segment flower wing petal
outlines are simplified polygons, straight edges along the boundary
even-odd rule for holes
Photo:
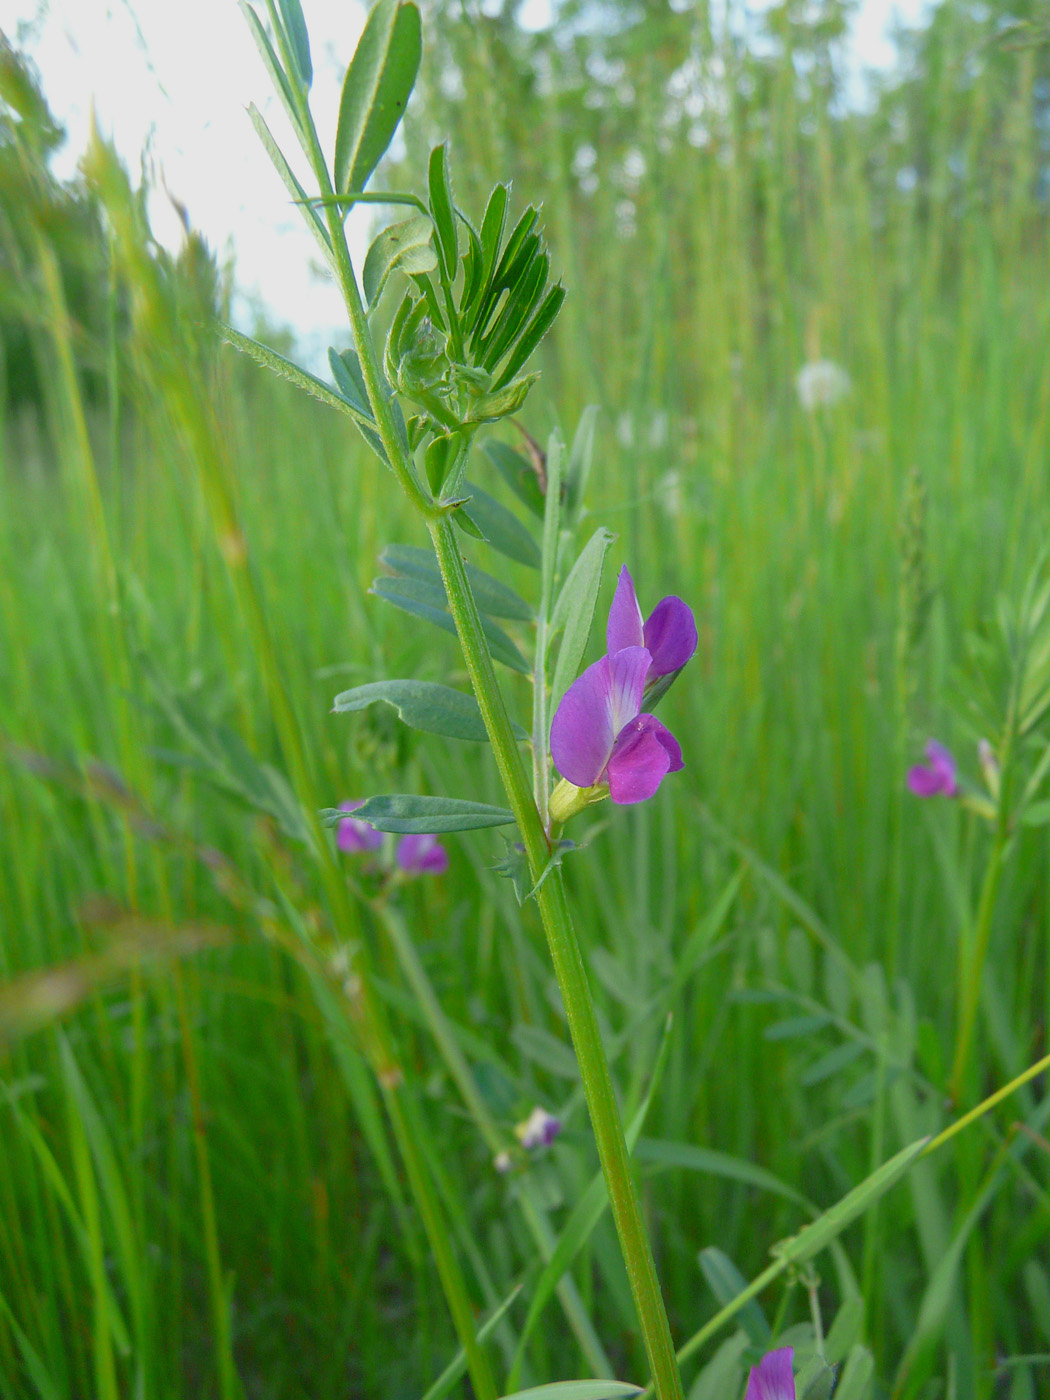
[[[609,759],[616,733],[612,717],[612,665],[608,657],[603,657],[583,672],[564,694],[551,725],[550,744],[553,761],[559,773],[578,787],[590,787],[598,782]]]
[[[607,651],[611,655],[627,647],[639,647],[643,645],[643,619],[630,573],[625,564],[621,569],[613,601],[610,610],[607,629]]]
[[[644,644],[652,656],[652,675],[657,676],[668,674],[681,668],[693,655],[697,647],[698,635],[693,612],[681,598],[671,594],[660,601],[644,624],[643,634]]]
[[[612,800],[621,805],[647,800],[656,792],[664,776],[683,767],[680,748],[669,730],[651,715],[640,715],[621,730],[617,737],[608,765],[608,778]]]
[[[793,1348],[787,1347],[767,1354],[758,1365],[751,1369],[749,1377],[745,1400],[796,1400],[796,1390],[792,1368]]]

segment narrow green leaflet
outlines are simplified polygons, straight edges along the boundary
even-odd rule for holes
[[[512,811],[487,804],[462,799],[397,794],[372,797],[354,811],[353,818],[366,821],[378,830],[399,834],[437,834],[512,824],[514,819]],[[336,812],[336,819],[346,816],[345,812]]]
[[[408,679],[391,679],[359,686],[343,692],[333,701],[333,712],[340,713],[358,711],[378,702],[385,702],[396,708],[402,721],[412,728],[457,739],[484,742],[488,738],[477,702],[472,695],[437,683]],[[519,738],[526,737],[519,726],[515,726]]]
[[[419,11],[414,4],[398,4],[396,0],[380,0],[368,19],[345,77],[338,118],[334,170],[337,193],[352,193],[362,190],[385,152],[401,120],[416,79],[421,55],[421,28]]]
[[[275,90],[280,98],[301,146],[307,149],[299,113],[287,76],[274,50],[267,33],[259,17],[245,0],[240,0],[240,8],[247,22],[258,51],[269,74]]]
[[[532,320],[522,334],[518,343],[498,378],[494,387],[498,389],[511,380],[525,364],[550,329],[559,314],[567,294],[563,285],[559,282],[547,294]]]
[[[589,641],[606,555],[616,535],[601,526],[585,546],[565,581],[553,610],[550,626],[551,635],[564,628],[552,682],[551,707],[553,711],[578,673]]]
[[[359,415],[358,426],[363,435],[385,463],[387,459],[375,423],[360,363],[354,350],[348,348],[338,352],[331,346],[328,353],[330,367],[338,390]],[[390,408],[395,427],[402,443],[407,447],[407,429],[400,404],[388,386],[384,384],[382,388]]]
[[[623,1397],[633,1397],[643,1393],[642,1388],[629,1383],[615,1381],[584,1380],[552,1383],[514,1392],[501,1400],[619,1400]]]
[[[326,229],[316,210],[279,147],[257,107],[253,103],[249,105],[249,117],[279,176],[321,247],[327,261],[332,264],[333,258],[330,240]]]
[[[433,227],[429,218],[418,215],[386,227],[372,243],[366,256],[362,277],[366,301],[370,309],[375,306],[391,273],[398,269],[408,276],[432,272],[438,266],[438,259],[431,242]]]
[[[883,1165],[845,1196],[834,1206],[797,1234],[778,1243],[771,1251],[775,1257],[796,1264],[802,1263],[813,1257],[823,1249],[899,1180],[923,1152],[929,1139],[924,1137],[909,1145]]]
[[[469,494],[469,502],[461,508],[481,531],[484,538],[497,551],[527,566],[538,569],[541,561],[540,549],[532,535],[514,514],[491,496],[471,482],[464,482],[464,491]]]
[[[336,386],[346,401],[352,405],[362,418],[374,425],[375,421],[367,395],[367,391],[357,355],[353,350],[336,351],[334,347],[328,349],[328,360]]]
[[[532,622],[534,614],[528,602],[505,584],[483,570],[467,564],[466,570],[474,596],[480,611],[490,616]],[[437,559],[431,549],[391,543],[381,552],[380,562],[394,573],[431,581],[441,587],[441,578]]]
[[[436,233],[444,280],[449,286],[455,280],[458,262],[458,247],[455,216],[448,167],[447,143],[433,148],[429,163],[429,203]]]
[[[304,88],[308,89],[311,85],[313,74],[307,29],[299,0],[277,0],[278,5],[288,39],[290,50]]]
[[[465,289],[461,305],[465,320],[464,329],[466,334],[472,334],[476,327],[475,310],[483,305],[499,252],[505,226],[509,192],[507,185],[498,185],[491,194],[482,223],[480,234],[480,247],[475,254],[477,260],[476,267],[472,268],[468,285]]]
[[[542,520],[545,513],[545,496],[533,464],[523,455],[506,443],[495,441],[486,444],[484,450],[508,486],[533,515]]]
[[[229,344],[247,354],[257,362],[288,381],[295,384],[320,401],[358,418],[366,416],[353,402],[310,373],[270,348],[242,334],[227,324],[218,322],[219,335]]]
[[[550,266],[549,254],[544,250],[539,250],[535,254],[508,297],[496,323],[483,344],[483,362],[487,368],[493,371],[515,342],[542,298]]]
[[[454,636],[456,632],[454,621],[444,605],[444,593],[425,580],[396,577],[392,578],[382,577],[373,582],[370,592],[409,613],[425,620]],[[493,658],[522,674],[531,674],[531,668],[515,644],[506,633],[488,618],[483,616],[481,621]]]

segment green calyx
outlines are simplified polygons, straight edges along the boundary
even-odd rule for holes
[[[552,792],[549,807],[551,825],[561,825],[590,805],[603,801],[609,794],[609,786],[604,783],[585,788],[578,787],[562,778]]]

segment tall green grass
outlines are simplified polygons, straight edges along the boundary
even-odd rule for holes
[[[759,120],[732,102],[709,148],[638,133],[647,169],[633,195],[634,235],[616,235],[616,171],[600,164],[597,193],[580,192],[567,105],[536,91],[523,129],[498,44],[480,26],[447,32],[471,98],[492,106],[484,126],[431,95],[426,120],[452,125],[456,197],[473,213],[486,183],[516,172],[515,200],[542,198],[552,249],[572,292],[525,420],[538,438],[600,403],[592,517],[620,531],[612,558],[629,562],[645,605],[676,591],[698,611],[700,658],[666,703],[688,765],[644,811],[615,813],[566,869],[628,1113],[642,1100],[671,1009],[670,1053],[637,1154],[674,1328],[683,1342],[716,1310],[697,1253],[715,1245],[750,1279],[806,1218],[795,1193],[826,1207],[907,1142],[935,1130],[1044,1054],[1048,981],[1047,828],[1021,832],[998,895],[971,1068],[958,1110],[944,1103],[959,1010],[958,951],[972,920],[991,836],[959,805],[908,798],[903,773],[931,734],[951,744],[969,773],[1003,690],[996,598],[1016,600],[1046,538],[1050,395],[1045,203],[1032,176],[1031,50],[1016,52],[1001,166],[955,172],[960,125],[976,153],[1003,110],[1000,70],[968,86],[931,76],[923,178],[909,191],[893,175],[919,157],[917,130],[892,147],[878,121],[833,120],[783,78]],[[332,894],[323,875],[279,825],[231,796],[179,758],[228,729],[312,806],[410,786],[496,798],[487,753],[411,736],[383,714],[330,715],[336,690],[385,675],[457,677],[452,640],[409,627],[365,593],[384,543],[416,540],[391,484],[333,414],[195,338],[190,313],[142,260],[141,229],[126,227],[119,271],[143,297],[117,417],[84,410],[65,309],[42,244],[38,265],[50,414],[6,422],[0,480],[1,973],[6,980],[74,962],[78,971],[35,985],[39,1015],[2,1054],[4,1167],[0,1174],[0,1391],[5,1397],[420,1396],[456,1350],[453,1333],[387,1116],[347,1011],[321,989]],[[1047,1386],[1050,1318],[1047,1116],[1038,1079],[914,1172],[842,1239],[848,1269],[823,1264],[819,1297],[829,1318],[858,1279],[881,1394],[1036,1397]],[[553,1240],[596,1163],[535,916],[493,872],[498,841],[456,838],[449,875],[405,891],[413,945],[494,1121],[504,1129],[540,1102],[564,1116],[566,1133],[527,1178]],[[479,1311],[526,1285],[486,1349],[502,1379],[524,1320],[539,1250],[470,1116],[387,929],[365,906],[346,901],[397,1044],[407,1103],[464,1280]],[[571,1269],[582,1308],[620,1376],[641,1375],[642,1358],[611,1224],[602,1219]],[[555,1301],[528,1342],[526,1380],[591,1373]],[[845,366],[853,390],[835,406],[807,414],[794,393],[797,369],[820,356]],[[760,1300],[785,1325],[809,1317],[807,1288],[799,1281]],[[925,615],[902,644],[904,577],[921,562]],[[901,534],[919,481],[926,499],[922,528]],[[114,223],[131,215],[103,179]]]

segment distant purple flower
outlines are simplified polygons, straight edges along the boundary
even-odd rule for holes
[[[361,820],[350,818],[340,819],[337,828],[337,845],[341,851],[358,854],[376,851],[383,845],[383,834]],[[351,812],[364,805],[364,799],[340,803],[340,810]]]
[[[561,1121],[537,1105],[526,1120],[516,1125],[514,1131],[524,1149],[529,1151],[549,1146],[561,1132]]]
[[[923,798],[941,794],[952,798],[957,792],[955,760],[948,749],[936,741],[931,741],[926,745],[927,765],[915,765],[908,771],[907,780],[911,792]]]
[[[551,727],[551,755],[560,774],[578,788],[588,788],[607,781],[613,801],[624,805],[644,800],[654,795],[665,775],[684,767],[680,747],[672,734],[653,715],[639,713],[652,654],[642,646],[627,646],[593,664],[569,687],[561,701]]]
[[[435,835],[429,834],[405,835],[398,843],[395,856],[398,866],[406,873],[412,875],[432,874],[437,875],[444,873],[448,866],[449,860],[447,852]]]
[[[744,1400],[796,1400],[796,1390],[792,1367],[793,1348],[788,1347],[768,1353],[757,1366],[751,1368]]]
[[[651,658],[649,677],[657,677],[677,671],[691,658],[697,647],[698,635],[692,611],[680,597],[670,595],[661,600],[644,623],[632,579],[627,567],[622,566],[609,615],[607,630],[607,650],[610,657],[622,649],[633,647],[645,647]]]

